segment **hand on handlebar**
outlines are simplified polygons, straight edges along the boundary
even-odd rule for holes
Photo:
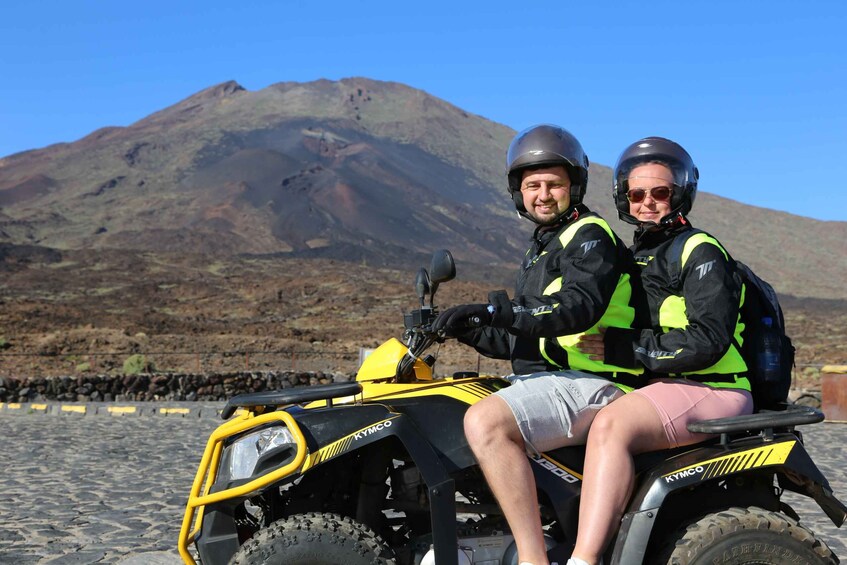
[[[469,329],[476,328],[489,325],[492,319],[492,308],[487,304],[466,304],[452,307],[439,314],[433,324],[432,328],[433,332],[445,335],[445,336],[454,337]]]
[[[432,326],[432,331],[441,336],[450,337],[455,337],[470,329],[488,326],[499,328],[507,328],[511,326],[514,320],[514,312],[512,304],[505,290],[499,290],[488,293],[489,304],[469,304],[451,307],[438,315]]]

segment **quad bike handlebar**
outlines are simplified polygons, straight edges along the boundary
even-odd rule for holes
[[[413,380],[414,374],[413,368],[416,361],[436,342],[443,342],[444,337],[432,331],[432,324],[437,316],[437,310],[433,305],[414,310],[404,316],[405,330],[403,338],[409,350],[397,365],[396,380],[400,383],[407,383]]]

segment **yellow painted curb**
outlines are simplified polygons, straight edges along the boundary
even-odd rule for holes
[[[31,406],[30,406],[32,410],[46,411],[48,409],[48,405],[46,404],[31,404]]]
[[[19,409],[21,408],[21,404],[19,403],[10,403],[6,406],[10,409]]]
[[[61,405],[61,411],[66,412],[70,412],[86,414],[86,406]]]
[[[107,411],[111,414],[133,414],[137,411],[135,406],[108,406]]]
[[[190,413],[190,409],[186,408],[160,408],[159,411],[160,414],[179,414],[184,415]]]

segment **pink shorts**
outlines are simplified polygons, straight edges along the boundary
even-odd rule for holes
[[[753,401],[749,391],[726,388],[714,388],[697,382],[676,378],[656,379],[648,385],[631,393],[641,395],[651,402],[662,421],[665,433],[671,448],[692,444],[705,440],[709,435],[689,432],[686,425],[690,422],[751,414],[753,410]]]

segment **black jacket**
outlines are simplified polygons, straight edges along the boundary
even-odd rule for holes
[[[627,304],[619,304],[618,312],[627,311],[634,317],[634,311],[629,303],[631,291],[616,293],[618,287],[628,287],[631,275],[637,271],[627,248],[600,217],[583,206],[578,206],[578,217],[552,227],[540,226],[533,235],[533,242],[520,268],[512,302],[515,315],[512,325],[508,329],[490,328],[477,329],[459,337],[460,341],[473,347],[482,354],[493,358],[510,359],[515,375],[541,371],[566,369],[579,363],[575,358],[580,353],[574,348],[562,347],[558,338],[582,333],[594,327],[608,311],[614,295],[624,297]],[[563,245],[563,237],[567,229],[575,224],[579,224],[572,238]],[[631,319],[623,325],[630,327]],[[606,370],[618,370],[617,366]]]
[[[736,346],[741,328],[739,314],[742,286],[733,261],[717,240],[703,231],[692,235],[690,225],[683,225],[656,231],[638,231],[632,250],[636,262],[641,268],[641,282],[646,295],[651,319],[649,329],[637,330],[610,328],[605,335],[606,361],[628,367],[641,365],[646,368],[651,376],[682,376],[705,382],[713,381],[750,390],[745,378],[746,367]],[[686,237],[685,254],[682,246],[672,244],[677,237]]]

